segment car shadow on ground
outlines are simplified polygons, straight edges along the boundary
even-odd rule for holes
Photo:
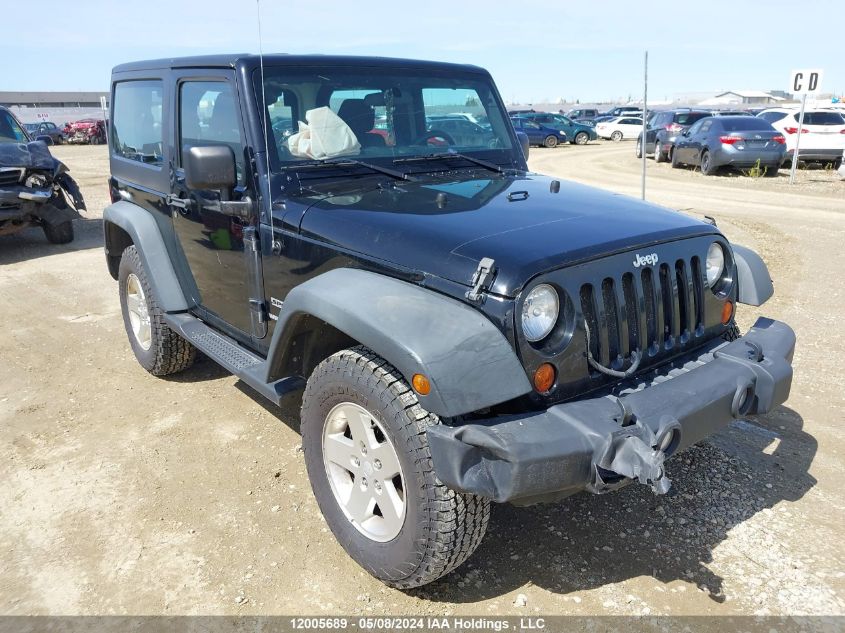
[[[103,247],[103,234],[102,219],[98,218],[91,219],[84,218],[74,220],[74,240],[67,244],[58,245],[49,243],[40,227],[30,227],[14,234],[0,236],[0,266],[52,255]],[[102,264],[105,270],[105,257]]]
[[[730,530],[783,501],[797,501],[817,483],[808,471],[818,447],[815,439],[804,431],[801,415],[782,405],[770,414],[755,421],[738,421],[706,442],[670,459],[668,473],[673,482],[672,495],[656,496],[643,486],[633,484],[615,493],[599,496],[580,494],[555,504],[518,508],[508,505],[495,505],[485,540],[470,560],[451,575],[410,593],[427,600],[463,603],[495,598],[530,583],[562,595],[648,575],[664,583],[680,580],[695,584],[717,602],[724,602],[723,579],[707,567],[713,552],[726,538]]]

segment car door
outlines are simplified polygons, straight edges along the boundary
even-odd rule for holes
[[[233,74],[229,71],[203,70],[201,75],[188,71],[176,74],[175,105],[175,162],[172,166],[172,190],[170,198],[174,230],[190,268],[198,293],[196,300],[204,317],[220,326],[235,330],[234,335],[263,337],[261,332],[254,332],[249,308],[250,290],[247,260],[244,250],[244,226],[255,222],[255,218],[244,220],[221,211],[222,192],[190,189],[185,182],[184,157],[192,146],[226,145],[232,149],[236,158],[237,184],[230,199],[243,201],[249,193],[244,154],[244,132]]]
[[[701,141],[699,134],[702,127],[702,121],[698,121],[678,136],[673,151],[678,153],[678,160],[686,164],[697,165],[699,161],[699,156],[701,145]]]

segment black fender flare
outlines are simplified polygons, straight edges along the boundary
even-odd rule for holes
[[[128,235],[137,250],[146,270],[160,307],[166,312],[175,312],[186,311],[191,307],[185,296],[175,271],[161,231],[152,214],[146,210],[130,202],[121,200],[108,206],[103,212],[104,244],[107,256],[120,256],[125,245],[121,243],[116,248],[116,240],[109,225],[117,226]]]
[[[758,254],[750,248],[733,244],[732,248],[736,266],[738,290],[738,302],[749,305],[760,306],[773,296],[774,292],[773,283],[766,264]]]
[[[312,317],[322,321],[375,352],[396,367],[410,384],[414,374],[422,374],[430,380],[431,390],[428,395],[418,394],[420,404],[427,410],[443,417],[454,417],[501,403],[532,391],[530,382],[512,347],[500,330],[482,313],[462,302],[406,281],[359,269],[340,268],[322,274],[296,287],[288,293],[281,308],[270,345],[266,381],[271,381],[273,368],[284,364],[284,354],[303,353],[291,344],[299,319]]]

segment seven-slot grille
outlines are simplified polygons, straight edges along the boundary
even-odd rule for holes
[[[594,358],[605,366],[618,369],[627,364],[623,361],[637,348],[649,358],[682,347],[704,330],[704,293],[701,263],[698,257],[687,259],[682,259],[626,273],[620,278],[607,277],[598,284],[586,283],[581,286],[580,293],[581,308],[590,331],[590,350]]]
[[[26,169],[20,168],[0,168],[0,186],[11,186],[19,184]]]

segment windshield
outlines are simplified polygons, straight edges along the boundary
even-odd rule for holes
[[[26,134],[12,114],[5,110],[0,109],[0,142],[4,141],[25,142],[29,140]]]
[[[511,163],[513,154],[510,125],[491,81],[482,75],[445,73],[409,68],[359,69],[346,67],[266,68],[264,92],[269,120],[271,163],[283,168],[318,159],[339,159],[343,157],[374,163],[391,164],[396,159],[446,152],[454,152],[490,161]],[[261,103],[261,74],[255,70],[254,83],[257,98]]]

